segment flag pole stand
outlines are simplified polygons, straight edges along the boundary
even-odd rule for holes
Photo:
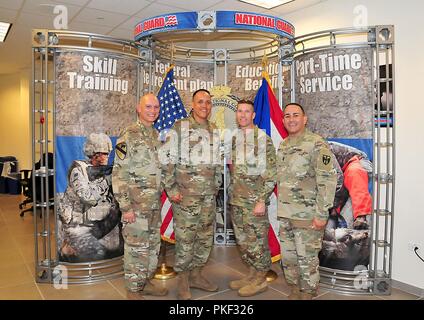
[[[158,267],[154,276],[154,279],[163,280],[167,280],[175,277],[176,276],[176,272],[174,271],[172,267],[166,265],[166,247],[167,245],[165,241],[161,240],[161,247],[159,257],[159,259],[161,262]]]
[[[267,282],[271,282],[278,278],[278,276],[276,272],[270,269],[266,274],[266,278]]]

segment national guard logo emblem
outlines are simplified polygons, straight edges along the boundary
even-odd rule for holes
[[[116,145],[115,150],[116,155],[120,160],[124,160],[126,158],[127,150],[127,146],[125,142],[123,142]]]
[[[210,89],[212,97],[212,109],[211,116],[210,120],[221,130],[228,129],[236,129],[237,125],[235,113],[237,107],[237,103],[240,99],[235,96],[230,94],[231,88],[224,86],[216,86]]]
[[[328,165],[330,163],[331,159],[331,157],[327,155],[323,155],[322,160],[324,165]]]

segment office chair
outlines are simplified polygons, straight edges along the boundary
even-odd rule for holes
[[[32,170],[21,170],[21,179],[22,191],[26,198],[24,201],[19,204],[20,211],[26,204],[34,202],[33,195],[33,190],[32,177],[33,173]],[[41,202],[41,198],[42,192],[41,187],[41,183],[43,180],[43,187],[46,183],[46,177],[41,177],[35,176],[36,193],[36,203]],[[47,181],[49,185],[49,193],[48,197],[44,196],[44,200],[53,203],[48,207],[53,207],[54,197],[54,181],[53,176],[48,176]],[[48,153],[48,161],[47,166],[49,169],[53,169],[53,153]],[[20,212],[20,217],[23,217],[25,212],[31,211],[33,210],[33,206]],[[35,165],[35,170],[41,169],[41,158]],[[45,153],[42,158],[45,159]]]

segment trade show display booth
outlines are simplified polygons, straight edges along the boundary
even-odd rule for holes
[[[391,289],[391,267],[394,196],[394,132],[395,128],[394,99],[394,26],[373,26],[369,28],[328,30],[295,37],[295,27],[284,19],[255,13],[228,11],[173,12],[144,20],[135,26],[133,41],[94,34],[59,30],[33,30],[32,110],[33,164],[41,160],[41,168],[34,171],[33,179],[41,176],[41,199],[34,200],[36,274],[38,282],[60,283],[89,283],[122,276],[123,243],[120,224],[120,212],[112,193],[110,179],[117,136],[127,125],[136,120],[135,106],[142,95],[148,92],[157,93],[171,75],[182,107],[189,112],[192,93],[198,89],[208,89],[213,95],[211,120],[221,129],[236,129],[235,110],[238,99],[254,99],[266,77],[281,108],[290,101],[303,104],[308,117],[308,127],[328,140],[339,166],[338,190],[325,232],[320,258],[321,282],[328,289],[351,294],[389,294]],[[224,182],[218,196],[214,240],[215,245],[236,245],[227,202],[228,170],[224,170]],[[108,165],[95,167],[87,159],[93,149],[104,145],[109,155]],[[269,208],[270,224],[270,243],[278,234],[275,194]],[[168,211],[162,210],[162,219],[168,224],[161,230],[163,238],[172,242],[172,219],[165,219]],[[365,186],[359,192],[355,178],[353,162],[365,173]],[[277,148],[283,137],[272,124],[268,132]],[[47,166],[49,151],[54,154],[53,167]],[[277,239],[277,251],[273,256],[274,263],[280,259]],[[357,216],[363,216],[362,225],[355,224]],[[45,197],[53,187],[55,198]],[[48,183],[48,177],[53,177],[54,183]]]

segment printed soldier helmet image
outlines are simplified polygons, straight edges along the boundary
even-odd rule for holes
[[[97,153],[105,153],[109,154],[111,152],[112,148],[112,143],[110,139],[106,134],[102,133],[91,133],[87,138],[86,142],[84,146],[84,152],[87,157],[90,158],[93,156]]]

